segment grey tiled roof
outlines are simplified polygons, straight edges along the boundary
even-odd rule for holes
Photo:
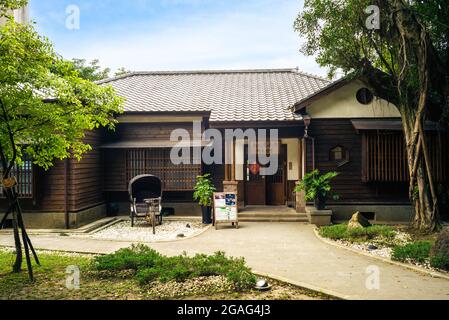
[[[295,69],[268,69],[266,70],[190,71],[172,72],[137,72],[98,82],[102,84],[109,84],[113,86],[118,94],[126,98],[125,107],[125,112],[191,112],[200,111],[211,112],[210,122],[239,121],[284,121],[301,119],[292,110],[293,105],[328,85],[329,81],[319,77],[300,72]]]

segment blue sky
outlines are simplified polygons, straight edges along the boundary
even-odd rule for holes
[[[152,70],[234,69],[255,68],[291,68],[299,66],[300,70],[323,76],[327,73],[316,64],[313,57],[305,57],[299,53],[301,38],[293,30],[293,22],[302,5],[303,0],[58,0],[30,0],[30,16],[36,23],[38,31],[48,37],[54,43],[56,50],[66,58],[100,59],[102,65],[115,69],[122,67],[135,71]],[[80,8],[80,30],[71,30],[66,27],[66,7],[74,4]]]

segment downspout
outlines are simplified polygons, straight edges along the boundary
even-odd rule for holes
[[[68,196],[68,173],[69,165],[67,157],[64,161],[64,207],[65,225],[66,229],[70,229],[70,217],[69,213]]]

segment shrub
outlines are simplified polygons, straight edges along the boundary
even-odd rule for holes
[[[407,244],[403,246],[397,246],[393,248],[392,259],[397,261],[401,261],[403,262],[409,260],[413,262],[417,262],[422,263],[428,260],[432,244],[430,241],[418,241],[413,243]]]
[[[216,189],[213,184],[210,177],[210,174],[205,174],[203,175],[197,176],[197,180],[194,189],[193,199],[198,201],[198,203],[202,206],[211,206],[212,204],[212,197]]]
[[[146,268],[154,266],[162,257],[159,253],[152,249],[146,246],[142,245],[134,245],[130,248],[121,249],[116,252],[112,254],[101,256],[96,257],[94,262],[96,270],[137,270],[141,268]]]
[[[235,288],[238,290],[242,290],[250,288],[254,286],[256,282],[256,278],[249,268],[245,266],[243,259],[241,265],[231,269],[227,274],[227,279],[234,284]]]
[[[107,270],[112,271],[131,270],[135,270],[135,277],[140,284],[147,284],[156,281],[164,282],[173,281],[182,282],[188,279],[204,276],[212,276],[221,275],[226,277],[234,286],[237,290],[241,290],[255,286],[256,278],[252,273],[250,268],[246,266],[244,259],[229,258],[222,252],[218,252],[213,255],[198,254],[193,257],[189,257],[185,254],[172,257],[163,256],[146,246],[141,245],[139,246],[134,246],[128,249],[122,249],[112,254],[96,258],[96,266],[97,270]]]
[[[338,225],[326,226],[320,228],[320,232],[321,236],[335,240],[341,240],[346,238],[347,236],[347,225],[343,224],[336,224]]]
[[[445,228],[439,233],[436,241],[434,245],[431,250],[430,256],[431,256],[430,262],[433,267],[446,270],[449,270],[449,228]]]
[[[340,174],[336,172],[329,172],[325,174],[320,174],[320,171],[317,169],[305,175],[303,179],[298,185],[295,189],[296,192],[305,191],[305,200],[308,201],[316,200],[319,198],[326,199],[330,196],[335,198],[333,199],[338,199],[338,195],[337,195],[332,192],[331,181]]]
[[[435,255],[430,258],[430,263],[432,267],[449,271],[449,256],[447,255]]]
[[[395,232],[393,228],[389,226],[380,225],[376,225],[365,228],[348,228],[346,224],[337,224],[337,225],[321,227],[320,234],[324,237],[336,240],[359,241],[364,241],[374,239],[380,237],[388,239],[393,239],[395,236]]]

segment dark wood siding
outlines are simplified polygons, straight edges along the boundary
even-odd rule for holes
[[[85,142],[92,146],[92,150],[83,155],[82,159],[78,161],[75,159],[69,159],[69,178],[68,182],[69,208],[70,211],[77,211],[91,207],[100,204],[104,202],[103,187],[103,167],[102,153],[99,147],[103,141],[103,134],[101,130],[89,132],[86,135]]]
[[[74,159],[67,160],[68,164],[68,176],[67,174],[68,195],[67,199],[68,205],[68,210],[73,212],[88,208],[104,202],[103,191],[103,176],[101,150],[97,147],[102,143],[103,135],[101,130],[86,133],[85,142],[91,145],[93,149],[83,155],[83,157],[79,162]],[[64,212],[66,203],[65,198],[65,188],[66,184],[65,175],[65,161],[56,160],[51,168],[46,171],[38,167],[34,167],[35,173],[35,194],[33,199],[25,199],[21,200],[21,205],[25,211],[47,212]],[[0,208],[6,208],[6,199],[0,199]]]
[[[349,119],[313,119],[309,131],[309,135],[315,138],[315,160],[316,168],[323,172],[336,171],[341,174],[333,182],[334,190],[341,196],[337,203],[408,203],[407,188],[407,183],[364,183],[362,180],[362,135],[357,133],[353,127]],[[330,150],[337,146],[341,146],[345,148],[349,151],[349,162],[339,167],[335,161],[329,159]],[[311,141],[308,139],[307,148],[307,167],[308,173],[312,168],[312,164]]]
[[[117,125],[115,131],[107,134],[107,141],[112,142],[124,140],[149,140],[147,139],[159,140],[170,139],[171,132],[176,129],[181,128],[187,130],[191,135],[193,130],[192,127],[192,123],[126,123],[122,123]]]
[[[107,142],[128,141],[151,140],[170,140],[170,136],[173,130],[180,128],[187,130],[192,138],[192,132],[193,130],[191,121],[184,123],[126,123],[118,124],[114,133],[108,135]],[[127,149],[104,149],[104,191],[109,192],[126,192],[128,180],[127,173]]]

